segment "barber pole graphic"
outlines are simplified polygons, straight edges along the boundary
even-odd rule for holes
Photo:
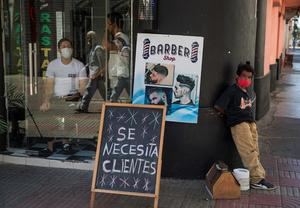
[[[145,39],[143,42],[143,57],[144,59],[148,59],[149,57],[150,42],[150,40],[149,39]]]
[[[193,42],[192,45],[192,51],[191,58],[191,62],[194,63],[198,61],[198,50],[199,46],[198,42]]]

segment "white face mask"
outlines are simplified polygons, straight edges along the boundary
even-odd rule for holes
[[[73,50],[72,48],[65,48],[61,49],[61,56],[66,59],[67,59],[71,58]]]

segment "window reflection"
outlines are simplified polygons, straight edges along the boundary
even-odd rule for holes
[[[23,92],[26,96],[24,121],[20,120],[18,125],[25,128],[23,136],[18,135],[18,144],[12,142],[11,145],[26,148],[28,154],[36,154],[35,150],[46,150],[40,155],[46,156],[52,152],[61,153],[68,150],[72,155],[85,149],[95,150],[95,139],[98,134],[101,105],[105,102],[131,102],[132,73],[131,64],[131,0],[117,0],[95,1],[86,0],[80,1],[67,0],[61,1],[15,1],[15,5],[11,5],[12,8],[7,10],[11,17],[19,15],[23,32],[17,37],[10,36],[10,41],[16,43],[11,45],[12,49],[7,51],[19,51],[20,61],[15,61],[15,53],[11,54],[10,62],[18,64],[8,64],[6,78],[15,83],[26,83]],[[21,81],[16,81],[11,72],[17,70],[24,75]],[[14,25],[11,23],[10,34],[15,31]],[[15,135],[11,134],[10,142],[14,140]],[[12,69],[16,65],[20,68]]]

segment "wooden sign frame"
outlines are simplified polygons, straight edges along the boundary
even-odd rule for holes
[[[104,193],[124,195],[137,196],[154,198],[154,208],[158,208],[159,193],[160,187],[161,170],[162,160],[162,152],[163,148],[164,134],[166,114],[166,106],[158,105],[151,105],[131,104],[109,103],[104,103],[102,107],[98,137],[98,141],[97,146],[96,155],[93,173],[91,192],[90,208],[94,208],[95,196],[96,193]],[[96,189],[96,181],[99,162],[100,156],[100,150],[101,146],[103,129],[104,125],[105,112],[106,106],[118,107],[141,108],[158,109],[162,109],[162,119],[160,135],[159,150],[157,165],[156,179],[155,188],[155,194],[149,193],[132,192],[116,191],[104,189]]]

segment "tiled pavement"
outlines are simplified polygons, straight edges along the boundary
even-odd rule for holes
[[[0,208],[7,208],[84,208],[89,206],[92,171],[36,167],[7,164],[2,163],[0,167]],[[262,161],[268,173],[268,179],[279,187],[277,190],[271,191],[252,190],[242,192],[240,199],[234,200],[211,200],[205,188],[205,184],[203,180],[184,180],[162,179],[161,186],[159,204],[159,208],[209,208],[207,207],[224,208],[295,208],[300,207],[300,160],[288,158],[273,157],[269,156],[263,158]],[[98,193],[96,195],[96,208],[147,208],[153,206],[153,200],[148,198],[123,196]]]
[[[237,200],[217,200],[214,208],[233,208],[237,207],[254,208],[300,208],[300,160],[289,158],[284,158],[267,156],[269,157],[263,157],[262,162],[268,174],[267,179],[276,185],[279,189],[272,191],[250,190],[242,193],[241,199]]]

